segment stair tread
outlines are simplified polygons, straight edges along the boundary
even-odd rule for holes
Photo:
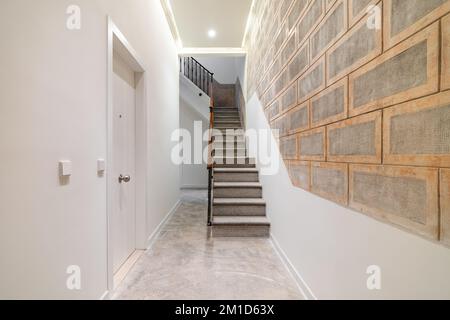
[[[251,216],[217,216],[213,218],[213,224],[216,225],[270,225],[270,221],[267,217]]]
[[[237,132],[233,130],[233,132],[225,132],[227,133],[226,136],[231,137],[244,137],[244,133],[242,132]],[[215,136],[224,137],[223,132],[220,132],[220,135],[219,132],[214,132],[213,136],[214,135]],[[243,129],[235,128],[229,128],[232,129],[242,130]]]
[[[233,119],[240,120],[240,116],[236,114],[237,115],[229,114],[216,114],[215,117],[215,119]]]
[[[214,205],[266,205],[266,203],[263,199],[249,198],[216,198],[212,201]]]
[[[221,129],[234,130],[232,131],[237,130],[242,130],[242,127],[228,126],[217,126],[217,124],[212,128],[217,129]]]
[[[258,182],[214,182],[214,187],[237,187],[247,187],[258,188],[262,188],[262,184]]]
[[[243,147],[241,148],[237,148],[231,147],[233,148],[213,148],[216,150],[247,150],[247,149]]]
[[[233,141],[241,142],[245,142],[244,136],[242,135],[233,135],[235,136],[229,135],[225,136],[225,140],[223,135],[215,135],[214,138],[213,142]]]
[[[258,173],[258,169],[254,168],[214,168],[214,172],[219,173]]]
[[[233,157],[236,153],[244,157],[246,154],[247,149],[245,148],[230,148],[226,149],[222,148],[213,148],[215,152],[215,156],[219,156],[219,153],[221,153],[220,155],[224,156],[229,155],[233,155]]]

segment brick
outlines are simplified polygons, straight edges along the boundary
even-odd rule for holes
[[[298,20],[306,9],[309,0],[296,0],[295,3],[291,9],[287,19],[288,23],[288,26],[289,30],[292,30],[298,21]]]
[[[402,167],[357,165],[350,165],[350,207],[356,210],[378,219],[404,228],[431,239],[438,240],[439,226],[438,187],[438,169]]]
[[[316,64],[312,65],[309,69],[303,76],[299,78],[298,83],[298,102],[302,102],[310,98],[325,88],[325,61],[322,57]]]
[[[309,131],[302,133],[298,137],[298,154],[300,160],[325,161],[325,141],[326,143],[325,127],[320,128]]]
[[[369,7],[377,4],[380,0],[349,0],[348,4],[349,6],[349,20],[350,26],[352,26],[364,16],[368,13],[368,9]]]
[[[274,83],[274,95],[276,96],[280,93],[285,89],[288,82],[287,79],[287,72],[281,72],[281,73],[277,79]]]
[[[322,163],[313,162],[311,165],[311,192],[332,201],[345,206],[348,204],[348,164],[328,163],[320,162]]]
[[[384,162],[388,164],[401,164],[437,167],[450,167],[450,92],[444,92],[436,95],[408,102],[398,106],[384,110]]]
[[[294,161],[289,161],[288,168],[289,174],[292,184],[296,187],[301,188],[308,191],[310,190],[310,183],[311,167],[310,162],[302,161],[298,161],[292,160]]]
[[[340,37],[346,32],[347,28],[347,0],[340,0],[331,10],[313,33],[310,38],[311,60],[313,61],[320,56]]]
[[[275,39],[274,45],[275,51],[275,55],[277,54],[280,49],[281,49],[284,43],[287,39],[288,34],[288,30],[287,23],[283,23],[279,32]]]
[[[378,56],[382,51],[382,35],[381,30],[371,29],[367,27],[366,21],[361,20],[335,44],[328,50],[326,55],[327,61],[327,85],[331,84]]]
[[[280,138],[280,151],[282,156],[284,160],[297,160],[297,136],[293,135],[294,136],[291,136]]]
[[[269,80],[271,81],[275,79],[279,74],[282,69],[282,64],[281,57],[277,57],[274,61],[269,70]]]
[[[289,111],[288,115],[289,119],[289,133],[292,134],[298,133],[306,130],[309,129],[309,105],[307,102],[296,107],[290,111]]]
[[[440,176],[440,199],[441,217],[441,221],[440,225],[441,227],[440,237],[440,241],[446,245],[450,246],[450,169],[441,169]]]
[[[345,78],[334,85],[321,92],[311,99],[311,126],[314,128],[344,119],[347,117],[348,109],[348,79]]]
[[[441,26],[442,34],[442,62],[441,73],[442,71],[441,80],[441,90],[446,90],[450,89],[450,15],[448,15],[442,19],[442,28]]]
[[[386,48],[390,48],[410,36],[414,34],[450,11],[450,0],[410,0],[406,1],[402,0],[385,0],[384,3],[385,8],[384,17],[384,41]]]
[[[281,52],[280,56],[281,64],[284,65],[288,62],[295,52],[297,48],[296,43],[296,35],[294,31],[289,37],[289,38]]]
[[[351,116],[360,114],[406,101],[418,97],[437,92],[439,83],[439,25],[436,23],[412,37],[350,75],[349,80],[350,101],[349,112]]]
[[[381,133],[382,127],[382,113],[379,111],[373,113],[357,117],[334,124],[327,127],[327,157],[328,161],[337,162],[349,162],[362,163],[381,164],[382,156],[382,137]]]
[[[297,84],[295,81],[281,96],[281,108],[282,112],[284,112],[292,108],[296,105],[297,99]]]
[[[285,115],[274,120],[271,125],[271,128],[275,130],[279,130],[279,136],[282,137],[286,136],[289,132],[288,131],[289,125],[288,120],[289,120],[287,116]]]
[[[266,110],[266,113],[269,120],[272,120],[277,117],[280,113],[280,104],[279,100],[275,100]]]
[[[308,68],[309,64],[309,44],[305,42],[305,45],[298,50],[294,57],[289,64],[287,68],[288,76],[287,75],[289,83],[290,82],[296,79]]]
[[[300,45],[305,41],[314,29],[319,23],[325,15],[325,2],[322,0],[311,0],[311,1],[305,13],[298,23],[297,28],[297,38]]]

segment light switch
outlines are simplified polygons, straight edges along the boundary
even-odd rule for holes
[[[60,176],[64,177],[71,176],[72,174],[72,162],[67,160],[65,160],[59,162]]]
[[[106,163],[104,159],[98,159],[97,162],[97,169],[98,173],[103,173],[106,169]]]

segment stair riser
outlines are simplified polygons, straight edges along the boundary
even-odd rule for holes
[[[233,145],[233,143],[237,143],[241,144],[246,142],[246,141],[243,136],[237,136],[239,137],[227,135],[216,135],[215,137],[214,135],[213,143],[224,144],[229,143],[231,148]]]
[[[231,115],[215,114],[214,116],[215,120],[226,121],[226,120],[231,121],[239,121],[241,120],[239,116],[237,115],[229,114]]]
[[[219,158],[242,157],[246,157],[247,155],[246,149],[231,148],[225,149],[217,148],[213,150],[213,156]]]
[[[259,177],[258,173],[215,173],[214,176],[214,180],[217,182],[259,182]]]
[[[253,237],[266,238],[270,237],[270,226],[243,226],[238,225],[234,226],[212,226],[212,236],[215,237]]]
[[[214,108],[214,110],[232,110],[237,112],[240,110],[236,107],[234,107],[232,106],[233,107],[227,106],[228,107],[222,106],[224,107],[219,106],[216,104]]]
[[[217,156],[213,158],[216,165],[254,165],[254,161],[253,159],[245,158],[237,158],[221,157],[217,157]]]
[[[214,164],[214,167],[217,168],[254,168],[256,167],[255,164]]]
[[[232,138],[233,137],[237,137],[240,139],[244,139],[245,135],[243,130],[244,129],[232,127],[234,128],[229,128],[226,130],[223,129],[225,128],[214,128],[214,130],[212,132],[214,137],[224,137],[224,136]]]
[[[262,198],[262,189],[260,188],[252,188],[232,187],[226,188],[218,187],[214,187],[214,197],[217,198]]]
[[[212,147],[214,148],[212,149],[232,149],[230,148],[237,149],[245,149],[245,143],[244,141],[238,142],[230,141],[226,142],[220,141],[222,142],[214,142]]]
[[[239,111],[235,109],[217,109],[217,107],[214,111],[214,114],[223,115],[240,115]]]
[[[240,122],[224,122],[218,123],[216,122],[214,126],[214,129],[231,128],[231,129],[240,128],[242,127]]]
[[[214,114],[214,117],[215,121],[218,120],[226,120],[235,121],[239,121],[241,120],[239,115],[238,114],[230,113],[226,114],[220,113],[222,114]]]
[[[220,131],[222,135],[233,136],[238,136],[243,137],[243,134],[240,132],[236,131],[236,129],[240,129],[240,127],[234,126],[225,127],[219,126],[214,127],[215,130],[219,130]]]
[[[266,216],[266,206],[240,205],[214,205],[213,212],[214,216]]]

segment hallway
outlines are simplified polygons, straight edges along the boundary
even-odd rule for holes
[[[184,191],[181,205],[165,226],[153,245],[139,260],[112,296],[113,299],[151,299],[166,299],[170,300],[179,299],[196,300],[227,299],[238,300],[242,299],[259,300],[303,299],[302,295],[296,285],[294,280],[278,256],[269,240],[265,239],[209,238],[205,220],[206,218],[207,200],[206,191]]]

